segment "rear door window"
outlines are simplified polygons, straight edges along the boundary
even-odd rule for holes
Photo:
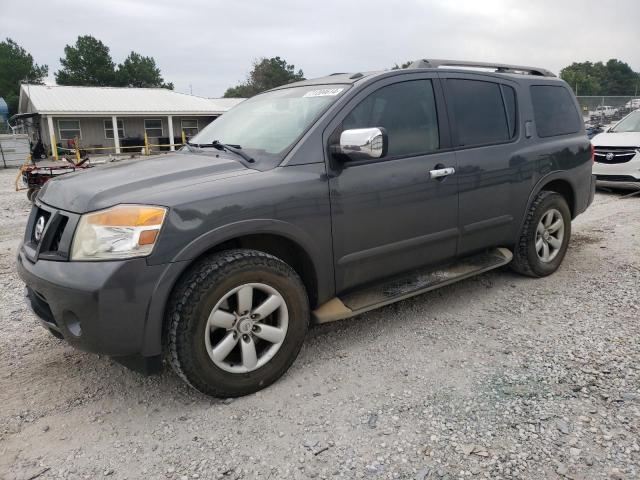
[[[566,88],[561,86],[547,85],[530,86],[536,127],[537,132],[539,137],[549,137],[570,134],[578,132],[581,127],[581,120],[577,111],[572,97]]]
[[[457,132],[457,145],[466,147],[479,145],[501,143],[509,141],[515,133],[508,121],[500,85],[492,82],[462,79],[447,79],[448,102],[451,106]],[[512,95],[511,101],[507,101],[507,105],[511,112],[512,122],[515,129],[515,96],[511,87],[505,87],[505,96]]]
[[[431,152],[439,148],[439,134],[436,107],[433,87],[430,80],[412,80],[389,85],[381,88],[371,94],[355,107],[344,119],[342,125],[343,130],[374,127],[382,127],[386,129],[389,142],[388,157],[414,155]]]

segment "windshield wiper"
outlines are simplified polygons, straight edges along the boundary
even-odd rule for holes
[[[214,142],[203,144],[199,144],[187,142],[187,145],[199,148],[215,148],[222,151],[228,151],[235,154],[239,156],[249,163],[253,163],[256,161],[240,149],[243,148],[239,145],[233,145],[225,144],[217,140],[212,141]]]

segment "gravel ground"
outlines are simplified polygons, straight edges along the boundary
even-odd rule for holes
[[[75,351],[42,329],[22,302],[23,287],[14,270],[14,256],[30,206],[24,194],[11,191],[15,170],[0,171],[0,302],[0,479],[88,478],[222,479],[373,478],[435,479],[441,478],[640,479],[640,197],[622,199],[620,194],[598,193],[593,206],[575,221],[571,246],[562,268],[549,278],[534,280],[501,269],[352,319],[314,328],[294,366],[280,381],[260,393],[231,401],[211,400],[184,386],[169,369],[159,376],[143,378],[106,358]]]

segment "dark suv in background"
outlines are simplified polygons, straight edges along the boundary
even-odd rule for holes
[[[276,88],[245,101],[205,128],[178,153],[73,174],[48,182],[36,200],[18,256],[18,271],[25,282],[28,301],[47,329],[81,349],[110,355],[132,368],[148,372],[158,367],[163,354],[182,378],[197,390],[216,396],[246,395],[272,383],[290,367],[300,349],[311,320],[320,323],[345,318],[510,263],[515,271],[534,277],[548,276],[560,266],[569,242],[572,219],[585,210],[593,199],[592,153],[573,93],[564,82],[543,69],[506,65],[421,60],[404,70],[332,75]]]

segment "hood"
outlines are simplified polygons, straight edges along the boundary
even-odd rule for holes
[[[108,207],[121,203],[148,203],[151,196],[156,200],[152,203],[171,206],[171,190],[192,186],[197,183],[216,181],[234,176],[258,173],[235,160],[221,156],[217,157],[210,154],[178,153],[139,160],[124,160],[120,162],[103,165],[61,176],[47,182],[38,198],[45,203],[60,209],[76,213],[83,213]],[[166,202],[160,203],[156,199],[166,199]],[[166,192],[166,196],[161,193]]]
[[[632,147],[636,148],[640,147],[640,132],[621,132],[617,133],[601,133],[595,136],[591,140],[592,144],[597,147],[599,146],[622,147]]]

